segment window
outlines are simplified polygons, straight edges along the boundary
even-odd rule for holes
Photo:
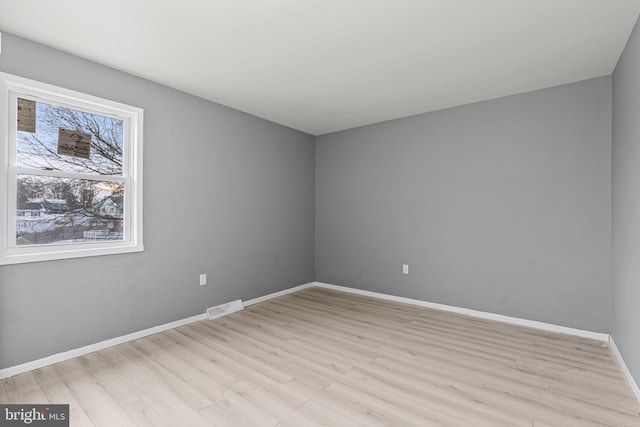
[[[143,110],[138,108],[3,73],[0,73],[0,113],[1,147],[0,204],[0,264],[8,264],[142,251],[142,148]]]

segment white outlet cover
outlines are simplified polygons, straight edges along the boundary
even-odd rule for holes
[[[409,266],[407,264],[403,264],[402,270],[403,274],[409,274]]]

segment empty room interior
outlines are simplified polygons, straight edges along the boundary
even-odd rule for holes
[[[248,1],[0,0],[0,425],[130,426],[381,426],[640,426],[640,55],[639,0],[444,0]]]

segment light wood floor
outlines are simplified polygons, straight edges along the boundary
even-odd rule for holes
[[[541,331],[318,288],[312,288],[256,305],[217,320],[198,322],[0,381],[0,403],[70,403],[72,426],[205,426],[244,425],[252,426],[359,425],[466,426],[640,426],[640,409],[610,349],[601,342]]]

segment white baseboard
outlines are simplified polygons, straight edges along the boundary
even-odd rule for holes
[[[549,331],[556,332],[593,339],[605,342],[609,342],[609,335],[576,329],[540,322],[506,316],[463,308],[419,300],[341,286],[318,282],[311,282],[243,302],[245,307],[315,286],[330,289],[398,302],[452,312],[480,318],[494,320]],[[206,319],[206,313],[161,325],[79,348],[71,350],[0,370],[0,379],[6,378],[103,349],[194,322]],[[637,394],[637,385],[633,382],[635,386],[634,390]],[[621,364],[627,372],[625,364],[621,362]],[[615,349],[618,358],[623,361]]]
[[[56,354],[32,361],[0,370],[0,379],[7,378],[19,374],[64,361],[76,357],[114,346],[120,344],[181,326],[198,321],[207,319],[205,314],[198,315],[154,327],[132,333],[75,349]]]
[[[317,282],[313,282],[304,284],[288,289],[277,292],[260,297],[245,301],[243,303],[245,307],[251,305],[266,301],[275,298],[305,289],[315,286]]]
[[[315,282],[314,285],[319,287],[336,290],[403,303],[446,311],[486,319],[492,320],[554,332],[562,333],[596,340],[604,342],[609,342],[609,335],[604,333],[600,333],[582,330],[541,322],[474,310],[441,304],[420,300],[396,296],[369,291],[319,282]]]
[[[636,398],[640,403],[640,389],[637,383],[633,377],[626,364],[614,341],[613,336],[610,339],[610,347],[613,351],[618,360],[619,363],[631,388],[634,393]]]
[[[70,350],[18,365],[2,369],[0,369],[0,379],[2,379],[50,365],[97,351],[140,338],[198,321],[207,319],[206,313],[198,315],[157,326],[100,342],[75,349]],[[261,302],[314,286],[314,283],[308,283],[285,290],[249,300],[243,303],[246,306]]]

